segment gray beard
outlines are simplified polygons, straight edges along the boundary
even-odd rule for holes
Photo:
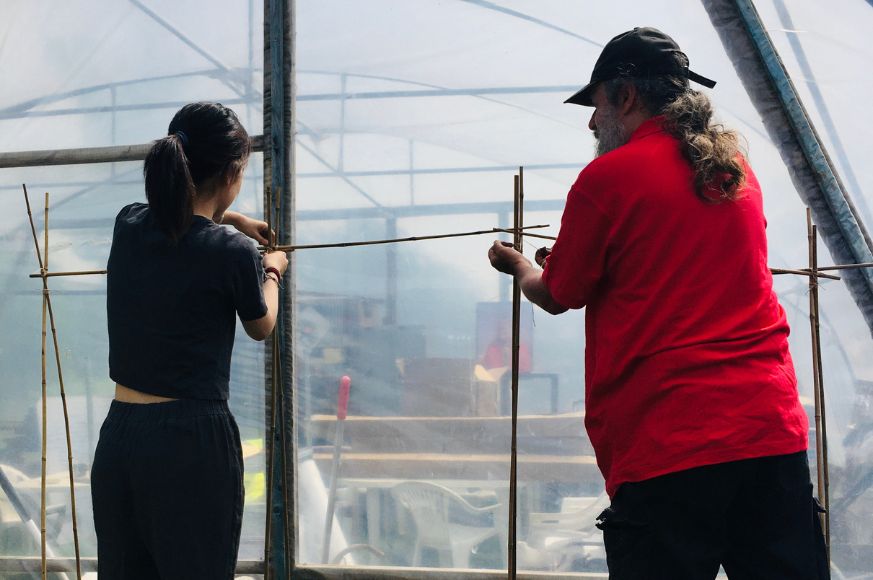
[[[602,116],[595,132],[595,137],[596,141],[595,148],[597,157],[609,152],[627,143],[629,137],[622,126],[611,112],[608,115]]]

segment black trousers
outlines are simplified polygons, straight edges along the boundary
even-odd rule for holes
[[[240,536],[243,504],[243,466],[238,428],[224,401],[178,400],[164,403],[132,404],[113,401],[101,430],[91,475],[93,509],[98,542],[98,575],[101,580],[223,580],[233,578]]]
[[[820,509],[813,497],[806,452],[761,458],[700,467],[620,486],[609,508],[598,517],[598,525],[603,531],[611,580],[709,580],[715,578],[721,564],[731,580],[821,580],[830,578],[824,541],[818,516]]]

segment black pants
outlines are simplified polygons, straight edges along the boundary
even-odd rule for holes
[[[113,401],[101,430],[91,475],[93,509],[98,542],[98,573],[100,580],[223,580],[233,578],[239,543],[243,503],[243,466],[238,428],[224,401],[179,400],[152,404],[132,404]]]
[[[715,578],[721,564],[731,580],[822,580],[830,578],[818,514],[820,509],[813,497],[806,454],[802,453],[738,461],[697,468],[620,486],[610,506],[598,519],[603,532],[611,580],[709,580]]]

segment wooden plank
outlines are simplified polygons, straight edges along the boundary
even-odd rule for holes
[[[348,417],[345,426],[345,445],[358,452],[428,452],[443,453],[456,451],[460,442],[466,449],[479,453],[502,453],[510,450],[511,417]],[[519,446],[522,452],[562,455],[592,455],[593,451],[584,428],[583,415],[578,412],[564,415],[519,417],[518,428]],[[325,446],[333,445],[336,417],[319,415],[313,417],[309,424],[311,440]]]
[[[376,437],[387,433],[394,436],[398,433],[421,431],[428,431],[431,437],[440,432],[448,432],[453,434],[482,433],[509,433],[511,426],[511,416],[471,417],[429,417],[423,416],[405,417],[383,416],[350,416],[346,420],[346,436],[357,433],[362,437]],[[518,433],[528,436],[557,437],[586,437],[583,412],[573,412],[556,415],[530,415],[518,417]],[[332,415],[313,415],[309,421],[312,434],[317,437],[328,439],[335,430],[336,417]]]
[[[387,453],[345,452],[342,457],[342,478],[371,478],[427,480],[432,479],[485,480],[508,478],[509,453],[495,454],[411,453]],[[583,481],[599,479],[601,476],[594,457],[589,455],[529,455],[519,454],[518,459],[520,481],[579,483]],[[329,469],[332,458],[332,453],[319,451],[312,455],[323,474]]]

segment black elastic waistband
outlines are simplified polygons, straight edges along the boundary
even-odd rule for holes
[[[175,418],[186,418],[209,415],[230,415],[227,401],[221,400],[210,400],[180,399],[172,401],[144,404],[123,402],[116,400],[112,400],[107,419],[118,419],[150,421]]]

